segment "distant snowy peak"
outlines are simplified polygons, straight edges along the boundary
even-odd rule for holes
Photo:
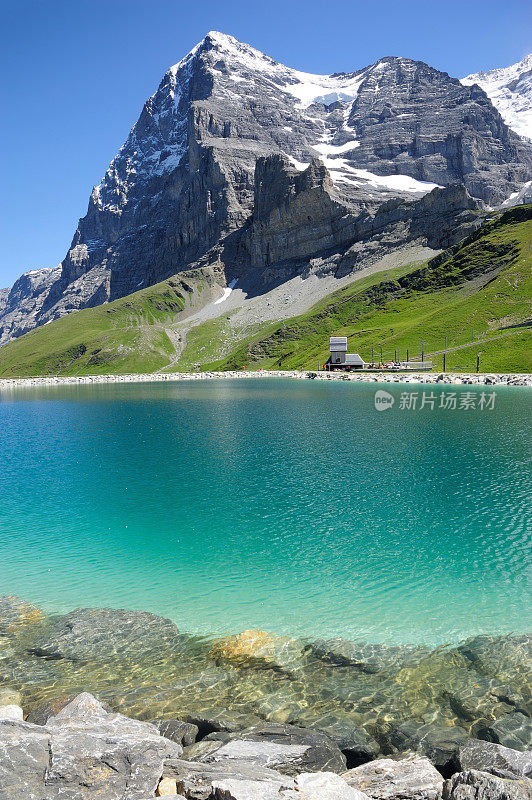
[[[500,113],[507,125],[520,135],[532,140],[532,53],[516,64],[505,68],[492,69],[486,72],[481,71],[463,78],[461,82],[465,85],[478,84],[486,93]]]

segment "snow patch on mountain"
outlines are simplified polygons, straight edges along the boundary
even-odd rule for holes
[[[486,72],[482,71],[467,76],[461,80],[462,84],[467,85],[477,84],[484,90],[503,118],[506,124],[521,136],[532,139],[532,53],[519,62],[506,68],[493,69]]]
[[[320,159],[329,171],[333,183],[338,186],[345,184],[361,188],[369,188],[383,191],[402,192],[414,194],[419,197],[428,193],[435,188],[444,188],[438,184],[421,181],[406,175],[396,174],[381,176],[367,170],[353,167],[346,159],[326,155],[326,147],[330,151],[335,149],[331,146],[321,145],[323,154]],[[300,171],[307,169],[310,162],[302,162],[288,155],[290,161],[294,167]],[[350,147],[345,149],[352,149],[354,143],[349,143]],[[341,151],[343,145],[335,150]],[[320,145],[313,148],[319,149]]]
[[[322,160],[329,171],[334,184],[347,183],[359,187],[370,187],[374,189],[412,193],[420,196],[426,194],[436,188],[443,188],[435,183],[419,181],[407,175],[397,174],[383,176],[375,174],[367,170],[353,167],[346,159],[325,157]]]
[[[316,75],[294,70],[290,70],[297,82],[286,84],[280,88],[284,91],[291,94],[299,100],[297,108],[304,109],[315,103],[320,103],[327,106],[337,102],[353,102],[364,79],[368,70],[353,74],[336,76]]]
[[[511,194],[500,206],[500,208],[506,208],[528,203],[532,203],[532,181],[527,181],[521,188],[521,189]]]

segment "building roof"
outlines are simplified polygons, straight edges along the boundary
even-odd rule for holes
[[[359,354],[351,354],[347,353],[345,359],[345,365],[363,365],[365,363]]]

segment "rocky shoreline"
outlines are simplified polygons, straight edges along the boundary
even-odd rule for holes
[[[235,371],[189,372],[137,374],[74,376],[66,377],[58,376],[19,378],[0,378],[0,392],[18,388],[73,385],[86,385],[116,383],[130,383],[194,381],[217,379],[283,378],[376,383],[395,383],[418,384],[510,386],[532,386],[532,373],[442,373],[388,372],[384,371],[343,373],[322,371],[318,372],[299,370],[241,370]]]
[[[532,800],[532,740],[530,666],[532,635],[477,636],[449,647],[382,645],[339,639],[305,641],[254,630],[211,640],[182,633],[173,622],[147,612],[113,609],[81,609],[49,616],[39,608],[14,596],[0,597],[0,800],[145,800],[159,796],[203,800]]]

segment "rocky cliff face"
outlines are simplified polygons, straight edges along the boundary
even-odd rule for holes
[[[24,276],[23,284],[0,296],[0,343],[73,310],[104,303],[203,262],[229,254],[233,271],[235,258],[240,270],[269,267],[293,257],[299,266],[302,259],[351,246],[383,204],[392,199],[415,202],[436,188],[463,184],[471,196],[495,205],[519,190],[532,172],[532,145],[509,129],[482,89],[465,85],[425,64],[402,58],[386,58],[358,72],[325,76],[307,74],[289,68],[229,36],[211,32],[189,55],[166,73],[156,93],[148,101],[125,143],[90,198],[87,214],[80,221],[60,271],[49,271],[36,281]]]

